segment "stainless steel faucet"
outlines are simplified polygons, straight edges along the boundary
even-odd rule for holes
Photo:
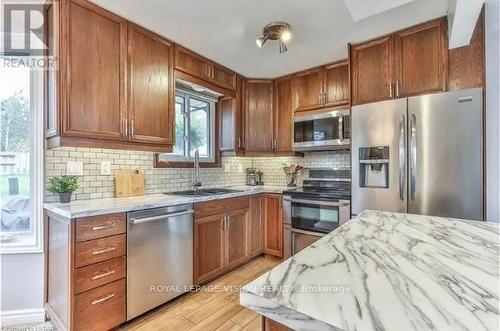
[[[199,151],[200,150],[196,149],[194,157],[193,174],[193,188],[195,192],[197,192],[199,187],[203,186],[200,180],[200,176],[199,172],[200,168],[199,163]]]

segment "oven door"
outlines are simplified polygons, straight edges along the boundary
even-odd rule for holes
[[[293,146],[295,150],[310,150],[333,149],[344,148],[350,144],[349,123],[349,110],[341,111],[332,111],[325,113],[307,116],[296,116],[294,119]]]
[[[294,255],[299,252],[303,249],[309,246],[326,234],[320,233],[307,231],[291,228],[291,254]]]
[[[332,231],[349,219],[350,209],[350,201],[346,200],[334,200],[324,201],[320,200],[298,199],[291,199],[291,218],[292,228],[319,233],[328,233]]]

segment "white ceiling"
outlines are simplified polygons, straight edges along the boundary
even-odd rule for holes
[[[447,14],[448,0],[344,0],[308,0],[121,0],[92,0],[105,8],[164,36],[249,78],[273,78],[347,57],[347,43],[362,41]],[[279,55],[277,42],[269,41],[262,50],[256,47],[255,39],[260,36],[265,25],[274,21],[282,21],[290,23],[294,33],[286,54]]]

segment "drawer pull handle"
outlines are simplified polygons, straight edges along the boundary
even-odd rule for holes
[[[103,273],[96,274],[90,278],[93,280],[96,280],[113,274],[117,271],[113,270],[110,270],[112,271],[103,272]]]
[[[115,227],[115,222],[113,222],[110,224],[99,226],[95,226],[91,228],[93,230],[91,231],[96,231],[106,229]]]
[[[115,295],[115,293],[111,293],[99,299],[92,301],[92,305],[98,304],[106,301],[114,297]]]
[[[110,247],[100,250],[92,252],[92,255],[97,255],[110,252],[115,250],[117,248],[115,247]]]

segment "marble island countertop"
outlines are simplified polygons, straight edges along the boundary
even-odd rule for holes
[[[78,200],[67,203],[44,203],[44,209],[63,217],[68,218],[72,218],[92,216],[114,213],[125,212],[161,207],[195,203],[214,200],[244,196],[262,193],[281,193],[287,188],[282,186],[267,186],[245,186],[223,187],[241,191],[232,193],[195,197],[164,194],[156,194],[124,198],[110,198],[91,200]]]
[[[296,330],[355,330],[359,331],[460,330],[482,331],[500,329],[499,295],[499,238],[500,234],[498,224],[445,218],[370,211],[366,211],[355,218],[247,285],[240,291],[240,303],[260,314]]]

